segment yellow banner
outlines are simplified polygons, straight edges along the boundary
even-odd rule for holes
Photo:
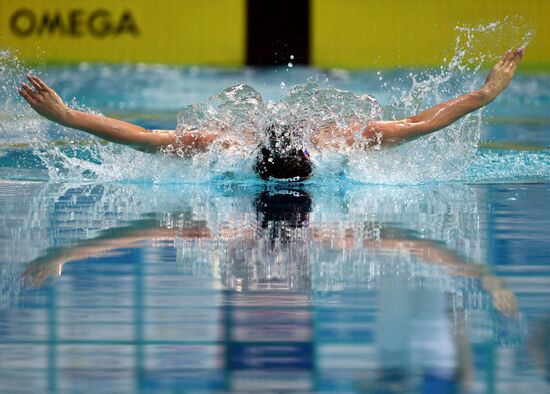
[[[436,66],[442,64],[444,58],[451,57],[457,35],[456,26],[476,26],[518,17],[526,24],[531,26],[535,33],[521,64],[522,69],[532,68],[550,70],[550,1],[538,0],[311,0],[311,58],[314,65],[324,67],[363,68],[367,67],[376,68],[403,66]],[[474,46],[485,45],[488,51],[497,50],[495,43],[488,42],[482,43],[474,42]],[[514,35],[518,33],[512,23],[500,33]],[[499,37],[504,45],[507,39],[513,45],[512,37]]]
[[[143,0],[70,0],[0,0],[0,47],[17,49],[22,59],[39,62],[138,62],[176,64],[194,64],[236,66],[243,65],[245,57],[245,0],[159,0],[155,1]]]
[[[109,63],[130,62],[227,66],[244,65],[246,48],[246,0],[116,0],[0,0],[0,47],[17,49],[23,60],[41,63],[105,62]],[[311,57],[313,65],[322,67],[375,68],[406,66],[432,66],[441,64],[444,58],[452,55],[457,25],[475,25],[503,19],[507,16],[519,15],[532,24],[535,34],[521,67],[550,70],[550,25],[547,21],[550,14],[550,1],[532,0],[311,0]]]

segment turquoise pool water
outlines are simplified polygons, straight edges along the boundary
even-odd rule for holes
[[[190,166],[184,161],[100,145],[75,132],[44,123],[27,111],[11,92],[4,97],[0,137],[0,392],[219,392],[500,393],[549,392],[550,367],[550,214],[550,76],[520,74],[505,93],[480,118],[472,117],[456,129],[364,160],[356,157],[319,163],[315,177],[303,184],[263,184],[246,172],[245,161]],[[319,71],[303,68],[262,70],[216,70],[154,66],[81,66],[38,70],[67,99],[78,97],[74,105],[118,116],[151,128],[175,128],[177,110],[241,82],[251,85],[267,100],[277,100]],[[411,97],[409,71],[351,73],[337,70],[326,74],[331,86],[377,97],[389,117],[434,101],[434,89]],[[465,79],[474,83],[483,77],[477,74],[436,84],[442,97],[462,91]],[[8,92],[15,77],[3,82]]]

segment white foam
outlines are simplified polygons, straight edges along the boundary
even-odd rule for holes
[[[258,92],[244,84],[236,85],[203,101],[184,107],[177,115],[177,132],[181,134],[199,130],[215,130],[223,133],[209,152],[187,159],[146,154],[124,147],[100,143],[98,139],[47,122],[38,117],[17,95],[17,86],[28,71],[10,51],[1,51],[0,56],[0,87],[6,95],[3,100],[5,120],[0,121],[0,134],[9,142],[28,142],[46,168],[50,178],[65,180],[109,180],[142,179],[160,183],[183,182],[208,182],[221,176],[226,179],[255,180],[252,168],[258,146],[266,141],[265,130],[273,124],[280,135],[292,130],[292,145],[313,151],[309,138],[319,129],[330,123],[347,128],[351,121],[367,122],[382,117],[382,109],[374,97],[338,89],[320,77],[288,89],[288,94],[280,100],[263,100]],[[392,149],[351,149],[338,153],[317,153],[312,155],[318,181],[329,181],[343,176],[359,182],[390,184],[409,184],[460,179],[475,156],[481,132],[483,112],[479,111],[437,133]],[[379,73],[373,78],[383,80],[384,90],[390,93],[389,104],[385,109],[385,119],[407,117],[435,104],[479,86],[478,72],[484,63],[495,58],[501,49],[527,46],[533,31],[525,24],[518,23],[518,18],[507,19],[479,26],[458,26],[453,57],[437,70],[413,71],[406,77],[393,80]],[[166,67],[140,65],[135,71],[144,78],[148,75],[156,81],[167,72],[176,81],[179,71]],[[121,73],[131,74],[132,66],[108,67],[98,66],[100,82],[104,84]],[[158,97],[145,78],[143,86],[146,95]],[[79,70],[89,75],[94,67],[86,64]],[[67,146],[59,146],[51,143],[60,139],[70,141]],[[86,111],[91,111],[74,100],[70,104]],[[482,52],[488,42],[496,52]],[[133,108],[139,104],[131,102],[119,106]],[[224,143],[232,148],[223,148]]]

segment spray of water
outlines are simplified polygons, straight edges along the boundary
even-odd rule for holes
[[[391,99],[384,112],[376,99],[368,95],[359,95],[335,88],[320,76],[290,89],[287,96],[277,101],[263,100],[259,93],[247,85],[234,86],[204,101],[184,107],[177,115],[177,133],[181,136],[191,132],[215,132],[221,135],[208,152],[182,159],[184,152],[168,148],[165,155],[148,155],[125,147],[102,143],[82,133],[76,133],[40,119],[17,97],[17,86],[28,70],[8,51],[0,52],[0,68],[1,88],[5,96],[3,101],[4,119],[0,120],[0,131],[10,142],[29,142],[34,154],[38,156],[51,179],[94,180],[146,179],[158,182],[205,182],[219,177],[246,180],[256,179],[251,170],[259,147],[266,142],[266,130],[271,127],[281,136],[290,129],[293,146],[311,151],[318,181],[344,177],[364,183],[411,184],[460,178],[476,153],[482,124],[482,110],[470,115],[437,133],[391,149],[382,149],[378,146],[364,150],[358,134],[354,146],[335,152],[315,151],[311,138],[326,127],[348,128],[357,123],[365,124],[372,119],[395,119],[409,116],[437,103],[480,86],[479,72],[482,67],[492,61],[506,49],[527,46],[532,35],[530,27],[520,18],[507,18],[481,26],[458,26],[452,58],[438,69],[413,72],[392,82],[384,78],[384,89],[391,91]],[[71,105],[85,111],[91,111],[72,100]],[[62,140],[64,144],[51,143]]]
[[[521,17],[508,17],[501,21],[478,26],[456,26],[456,39],[452,58],[439,69],[408,73],[408,77],[398,79],[388,89],[394,93],[386,112],[386,119],[405,118],[452,97],[480,87],[479,71],[485,66],[491,66],[505,50],[527,46],[533,34],[531,27]],[[350,157],[349,173],[352,178],[369,183],[403,183],[407,184],[447,180],[459,180],[476,154],[483,120],[483,110],[479,110],[438,132],[392,149],[374,151],[367,155],[354,155]]]

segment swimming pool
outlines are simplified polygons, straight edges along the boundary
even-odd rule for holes
[[[3,145],[0,151],[0,392],[81,392],[93,387],[93,392],[455,392],[458,385],[461,391],[511,393],[548,391],[550,247],[550,151],[550,77],[543,75],[518,75],[507,92],[486,111],[479,127],[475,117],[455,132],[467,137],[463,151],[453,131],[377,158],[393,171],[347,158],[348,171],[337,171],[329,160],[311,181],[301,184],[263,184],[247,173],[226,171],[230,164],[209,163],[214,177],[181,161],[91,143],[82,136],[35,119],[7,96],[1,125]],[[78,97],[78,105],[117,115],[151,128],[174,128],[178,108],[204,99],[238,83],[250,84],[266,99],[276,100],[319,71],[307,68],[223,70],[158,66],[80,66],[42,70],[64,98]],[[376,96],[390,115],[408,109],[391,100],[403,94],[391,86],[411,86],[410,71],[362,72],[335,70],[325,76],[334,87]],[[461,90],[459,77],[441,96]],[[400,157],[408,161],[400,172],[390,163]],[[367,178],[355,169],[369,167]],[[431,101],[427,94],[414,105]]]

